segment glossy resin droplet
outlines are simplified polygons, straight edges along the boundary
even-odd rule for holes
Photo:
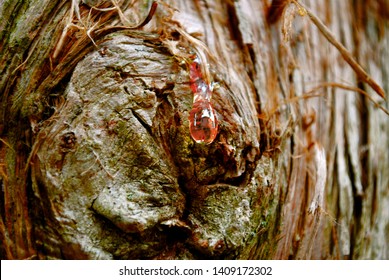
[[[189,116],[190,126],[190,133],[192,138],[198,143],[202,143],[209,144],[213,142],[217,135],[218,129],[218,124],[216,115],[214,110],[211,104],[207,99],[201,99],[194,102],[192,109]]]
[[[201,64],[201,60],[197,57],[189,64],[190,87],[193,93],[193,106],[189,114],[190,130],[191,137],[198,143],[202,143],[209,144],[213,142],[217,135],[218,131],[218,124],[217,117],[211,103],[213,84],[209,81],[210,79],[203,76]]]

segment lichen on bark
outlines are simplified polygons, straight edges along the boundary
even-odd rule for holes
[[[129,22],[124,19],[110,1],[2,1],[0,29],[0,183],[2,187],[0,219],[0,256],[6,258],[126,259],[141,258],[170,259],[256,259],[265,258],[288,259],[388,258],[388,128],[388,101],[374,95],[312,23],[308,14],[290,1],[169,1],[161,7],[141,33],[119,25],[138,26],[150,8],[141,1],[120,1],[119,5]],[[382,1],[321,1],[299,0],[316,15],[384,90],[388,93],[388,6]],[[211,58],[205,66],[218,86],[214,88],[212,100],[219,122],[219,134],[211,145],[198,145],[190,138],[188,117],[192,102],[187,65],[194,52]]]
[[[222,130],[216,143],[207,146],[195,144],[188,134],[188,114],[191,102],[187,73],[185,66],[179,66],[154,35],[135,33],[133,36],[116,34],[108,36],[97,50],[86,56],[75,68],[65,92],[63,102],[38,135],[32,159],[33,188],[41,203],[43,215],[48,227],[55,227],[56,231],[45,234],[45,227],[38,228],[39,236],[46,236],[41,242],[47,247],[59,245],[51,240],[60,238],[69,245],[49,257],[126,258],[137,258],[163,254],[174,241],[168,241],[170,230],[181,232],[180,243],[189,245],[191,254],[218,257],[238,256],[246,250],[245,246],[259,230],[261,221],[261,212],[257,211],[258,189],[263,187],[257,170],[259,155],[258,141],[251,127],[240,126],[241,133],[233,134],[224,127],[234,125],[227,115],[222,115],[235,100],[229,101],[220,112]],[[227,164],[238,164],[237,169],[222,167]],[[173,79],[185,82],[174,84]],[[137,236],[143,236],[137,241],[133,241]],[[219,94],[229,95],[228,91]]]

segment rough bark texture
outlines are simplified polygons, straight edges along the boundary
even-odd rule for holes
[[[151,22],[142,30],[123,30],[108,27],[129,24],[134,26],[144,18],[151,3],[147,1],[117,1],[129,23],[114,9],[103,10],[92,7],[112,7],[111,1],[24,1],[0,2],[0,182],[2,186],[0,221],[1,258],[131,259],[136,258],[172,259],[289,259],[389,259],[389,117],[358,91],[363,90],[383,107],[388,109],[388,103],[361,82],[335,49],[311,22],[305,12],[288,1],[165,1],[170,7],[161,3]],[[317,15],[384,89],[389,93],[389,33],[389,4],[386,0],[310,1],[305,4]],[[219,121],[219,134],[211,145],[196,144],[190,137],[188,116],[193,103],[186,61],[197,46],[179,30],[184,30],[204,43],[210,59],[209,68],[217,84],[212,99]],[[178,9],[173,16],[171,7]]]

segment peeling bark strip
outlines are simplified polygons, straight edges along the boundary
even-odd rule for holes
[[[339,54],[306,18],[297,16],[300,10],[286,1],[261,1],[251,0],[227,1],[163,1],[158,7],[150,1],[108,0],[24,1],[4,1],[0,7],[0,91],[0,237],[0,257],[5,259],[46,258],[77,259],[367,259],[387,259],[389,255],[389,191],[389,122],[387,116],[388,101],[380,99],[361,83]],[[379,0],[349,0],[345,1],[303,0],[304,5],[325,24],[387,93],[389,88],[389,59],[388,6]],[[209,86],[214,80],[220,87],[213,87],[212,102],[218,120],[218,133],[210,145],[199,145],[189,136],[189,117],[193,104],[193,79],[198,77]],[[191,75],[186,67],[195,52],[201,59],[201,70]],[[356,88],[360,94],[342,94]],[[127,30],[135,27],[143,30]]]
[[[292,1],[290,0],[272,0],[269,8],[267,14],[267,21],[271,24],[273,24],[277,22],[281,17],[284,11],[286,6]]]
[[[353,69],[361,80],[365,82],[380,96],[385,99],[386,99],[384,90],[377,84],[374,80],[361,66],[352,56],[346,48],[338,41],[335,38],[329,30],[325,26],[319,18],[315,16],[312,12],[303,5],[297,1],[293,0],[294,3],[303,9],[303,13],[308,14],[312,21],[319,29],[322,33],[329,41],[332,44],[339,50],[343,57],[346,61]]]

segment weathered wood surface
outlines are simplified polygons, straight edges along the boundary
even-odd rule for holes
[[[115,10],[103,11],[90,8],[100,3],[105,7],[113,6],[109,1],[3,1],[0,7],[0,57],[1,61],[0,100],[0,178],[2,185],[1,258],[90,258],[94,259],[131,258],[191,259],[195,258],[274,259],[387,259],[389,255],[389,117],[361,94],[347,89],[343,85],[363,89],[386,109],[389,104],[360,81],[335,48],[322,36],[304,12],[289,2],[276,22],[266,22],[270,1],[164,1],[178,10],[170,20],[172,9],[160,3],[156,16],[143,30],[108,32],[107,26],[122,25]],[[389,4],[385,1],[304,1],[384,89],[389,93],[389,33]],[[192,52],[192,45],[177,30],[181,28],[204,42],[213,57],[209,66],[214,79],[219,85],[215,90],[212,100],[219,119],[220,132],[213,144],[195,145],[188,132],[188,117],[192,102],[187,66],[183,61]],[[121,0],[120,6],[133,27],[147,14],[148,4]]]

